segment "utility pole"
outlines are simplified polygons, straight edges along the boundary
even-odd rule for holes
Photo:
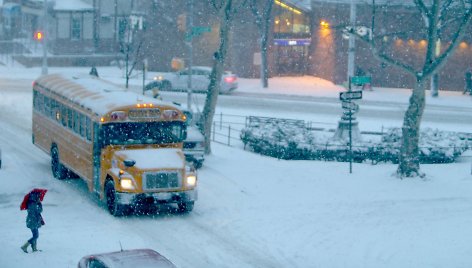
[[[194,1],[192,0],[188,0],[189,2],[189,7],[188,22],[187,33],[191,37],[189,37],[187,45],[188,45],[188,54],[189,52],[188,59],[188,73],[189,71],[187,85],[188,86],[187,93],[187,108],[190,112],[191,110],[192,80],[192,76],[193,54],[193,23]]]
[[[49,35],[48,28],[48,20],[47,16],[48,10],[48,5],[47,0],[43,0],[43,31],[44,35],[43,42],[43,49],[42,68],[42,75],[44,75],[48,74],[47,52],[47,47]]]
[[[439,76],[437,71],[434,73],[431,78],[430,87],[430,93],[432,97],[438,97],[439,93]],[[435,57],[438,58],[440,54],[441,48],[441,41],[439,37],[438,36],[435,46]]]
[[[350,81],[350,77],[354,76],[355,58],[355,37],[353,33],[349,33],[349,37],[348,56],[348,62],[347,79],[348,83]],[[355,1],[357,0],[351,0],[350,7],[350,23],[351,31],[355,31],[356,19],[356,6]]]

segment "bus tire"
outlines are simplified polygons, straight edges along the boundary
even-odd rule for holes
[[[178,204],[178,208],[180,212],[191,212],[193,209],[194,205],[194,201],[189,201],[191,202],[179,202]]]
[[[59,180],[64,180],[66,177],[67,179],[67,170],[60,162],[59,154],[58,150],[56,146],[53,146],[51,150],[51,166],[52,172],[54,177]]]
[[[130,211],[130,207],[125,205],[121,205],[116,202],[116,193],[113,181],[110,180],[106,182],[105,188],[105,192],[106,202],[107,208],[110,214],[116,217],[117,216],[122,216],[128,214]]]

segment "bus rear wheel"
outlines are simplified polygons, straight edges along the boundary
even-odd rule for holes
[[[59,153],[57,147],[54,146],[51,150],[51,167],[53,175],[56,179],[62,180],[66,178],[67,176],[67,171],[64,166],[60,163]]]
[[[127,214],[130,213],[130,207],[126,205],[119,205],[116,199],[116,193],[114,185],[114,184],[111,180],[106,183],[105,188],[105,192],[106,202],[107,208],[110,214],[114,216],[122,216]]]

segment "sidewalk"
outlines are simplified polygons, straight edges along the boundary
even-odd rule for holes
[[[262,88],[260,79],[251,79],[239,78],[239,86],[236,92],[241,92],[263,94],[274,94],[298,96],[322,97],[339,99],[339,93],[346,90],[343,86],[336,85],[329,81],[317,77],[309,76],[303,76],[301,77],[274,77],[269,79],[269,88]],[[387,102],[407,104],[412,91],[408,89],[374,87],[372,91],[363,91],[363,101]],[[434,98],[429,95],[429,90],[426,93],[426,101],[427,105],[453,106],[457,107],[472,108],[472,96],[464,95],[460,92],[440,91],[439,96]],[[29,79],[33,80],[41,75],[41,67],[29,68],[24,68],[18,65],[16,66],[0,66],[0,78],[9,79]],[[98,72],[100,77],[114,82],[118,84],[125,85],[124,71],[114,67],[97,67]],[[49,73],[62,73],[70,75],[89,73],[90,67],[52,67],[47,69]],[[130,85],[138,86],[142,85],[142,75],[136,75],[129,80]],[[148,73],[147,80],[151,79],[153,73]]]

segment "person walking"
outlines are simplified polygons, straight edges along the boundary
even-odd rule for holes
[[[467,71],[465,74],[465,85],[463,93],[464,94],[469,93],[467,94],[472,95],[472,73],[471,71]]]
[[[28,253],[27,249],[30,244],[33,252],[38,251],[37,246],[37,242],[39,235],[39,228],[44,225],[44,221],[41,215],[42,211],[43,211],[42,206],[41,199],[41,193],[37,191],[32,191],[25,197],[27,213],[26,222],[26,226],[31,230],[32,234],[32,238],[31,238],[20,248],[26,253]],[[25,207],[23,203],[21,208]],[[44,197],[43,193],[42,197]]]
[[[93,66],[90,71],[89,74],[93,76],[99,77],[98,72],[95,66]]]

